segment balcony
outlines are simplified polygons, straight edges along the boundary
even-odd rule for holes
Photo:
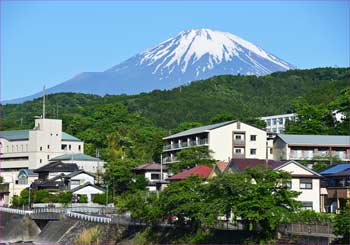
[[[234,139],[233,143],[235,144],[233,145],[237,145],[244,146],[246,142],[245,141],[245,140]]]
[[[178,162],[179,161],[177,157],[173,156],[175,157],[170,158],[172,157],[164,157],[163,160],[164,163],[169,163]]]
[[[208,145],[208,138],[201,138],[203,139],[198,139],[198,141],[192,140],[189,141],[185,140],[180,143],[167,144],[163,146],[163,151],[167,151],[176,150],[182,149],[194,146],[201,146]]]

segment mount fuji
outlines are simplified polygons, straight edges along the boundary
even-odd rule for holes
[[[247,41],[230,33],[208,29],[193,29],[179,33],[176,37],[169,39],[152,48],[146,50],[103,72],[84,72],[62,83],[48,89],[46,93],[71,92],[75,92],[104,95],[107,94],[134,94],[142,92],[147,92],[156,89],[168,89],[196,80],[205,79],[215,75],[231,74],[252,75],[263,75],[278,71],[283,71],[295,68],[294,66]],[[34,95],[5,102],[6,103],[18,103],[38,97],[43,93],[38,93]]]

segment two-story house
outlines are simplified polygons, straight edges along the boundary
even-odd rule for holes
[[[176,154],[178,151],[192,147],[202,146],[207,147],[212,153],[211,158],[222,161],[227,161],[232,158],[250,158],[265,159],[267,153],[267,135],[265,131],[255,127],[239,121],[229,121],[220,123],[194,128],[168,136],[164,138],[163,157],[164,157],[163,162],[166,164],[178,161]]]

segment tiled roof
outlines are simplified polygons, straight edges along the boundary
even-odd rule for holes
[[[265,160],[257,159],[232,159],[230,162],[229,167],[232,171],[233,170],[243,171],[248,168],[253,168],[259,166],[266,166],[266,162]],[[284,162],[277,161],[273,160],[268,160],[268,167],[272,169],[273,169],[280,166],[284,164]]]
[[[29,131],[31,130],[12,130],[8,131],[0,131],[0,138],[3,138],[8,140],[9,141],[28,140],[29,138]],[[62,141],[81,141],[81,140],[71,135],[64,132],[62,132]]]
[[[76,163],[64,163],[57,161],[59,162],[55,162],[49,163],[39,168],[34,170],[35,173],[46,172],[71,172],[78,171],[79,169]]]
[[[204,178],[208,178],[211,172],[212,172],[212,168],[206,165],[199,165],[195,167],[177,174],[167,179],[170,180],[181,180],[186,178],[192,175],[197,175]]]
[[[89,182],[86,182],[85,184],[78,186],[70,191],[74,192],[77,191],[86,187],[89,186],[93,187],[104,192],[105,190],[101,187],[95,185]]]
[[[64,176],[66,178],[71,178],[82,173],[89,175],[95,178],[95,177],[94,175],[83,170],[77,170],[79,171],[75,171],[71,173]]]
[[[101,161],[100,159],[81,153],[76,153],[74,154],[66,154],[52,158],[51,161],[65,161],[69,160],[86,161]]]
[[[133,169],[136,171],[140,171],[144,170],[142,171],[151,170],[156,170],[160,171],[161,169],[161,164],[153,162],[149,163],[146,163],[139,166]],[[163,170],[165,170],[167,168],[166,165],[163,165]]]
[[[346,146],[350,146],[350,136],[348,135],[344,136],[334,135],[298,135],[282,134],[278,134],[278,135],[282,140],[288,144],[303,145],[331,145]]]
[[[216,167],[221,171],[219,172],[223,172],[229,164],[228,162],[216,162]]]
[[[163,139],[167,139],[180,137],[184,136],[197,134],[205,132],[207,132],[210,130],[224,126],[231,124],[238,121],[229,121],[225,122],[209,125],[193,128],[188,130],[177,133],[163,138]]]
[[[333,165],[319,172],[322,175],[326,175],[338,173],[343,171],[350,170],[350,163],[338,163],[340,164]]]

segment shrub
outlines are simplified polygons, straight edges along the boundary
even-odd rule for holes
[[[88,199],[87,195],[80,195],[79,198],[79,203],[88,203]]]

